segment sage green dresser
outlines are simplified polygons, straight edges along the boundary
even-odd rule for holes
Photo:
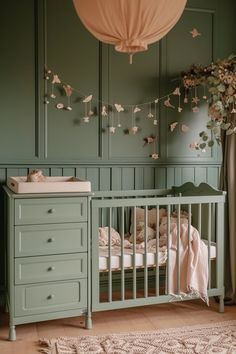
[[[16,340],[15,326],[19,324],[41,321],[86,314],[86,328],[91,328],[90,274],[89,211],[89,203],[92,193],[15,194],[5,186],[5,198],[7,246],[7,258],[8,298],[10,325],[9,340]]]

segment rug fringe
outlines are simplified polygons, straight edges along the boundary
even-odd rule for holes
[[[39,351],[44,354],[51,354],[53,353],[54,343],[55,345],[55,340],[40,339],[39,342],[39,344],[43,347],[45,348],[40,348]]]
[[[171,293],[172,298],[168,301],[170,302],[174,302],[172,301],[179,300],[184,301],[186,298],[195,299],[196,297],[199,298],[209,306],[209,300],[208,295],[200,292],[196,289],[192,287],[189,286],[186,293],[182,292],[178,294]]]

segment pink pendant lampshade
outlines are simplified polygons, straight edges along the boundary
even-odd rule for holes
[[[114,45],[115,49],[120,52],[125,52],[131,55],[137,52],[148,50],[148,45],[157,41],[164,37],[173,27],[177,22],[182,14],[187,0],[73,0],[76,11],[81,20],[87,29],[99,40],[105,43]]]

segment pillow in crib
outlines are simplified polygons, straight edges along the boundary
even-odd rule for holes
[[[148,224],[147,226],[153,228],[151,229],[156,229],[156,208],[153,208],[147,211]],[[144,223],[145,213],[145,209],[143,208],[136,207],[136,228],[139,223],[142,222]],[[167,210],[163,208],[159,208],[159,220],[163,217],[167,215],[166,211]],[[132,235],[134,228],[134,215],[133,210],[132,208],[131,221],[130,232]]]
[[[136,241],[137,243],[141,243],[144,242],[145,238],[145,227],[144,222],[139,222],[136,227]],[[155,238],[156,236],[156,231],[152,228],[148,226],[147,229],[147,241],[148,241]],[[132,232],[131,235],[129,238],[129,242],[133,243],[134,239],[134,235]]]
[[[109,244],[109,227],[99,227],[99,246],[108,246]],[[120,246],[121,244],[121,238],[119,234],[115,229],[111,227],[111,246]]]

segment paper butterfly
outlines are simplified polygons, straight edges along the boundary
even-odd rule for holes
[[[85,98],[83,101],[83,103],[87,103],[91,101],[93,96],[94,95],[90,95],[86,97]]]
[[[174,123],[170,124],[170,129],[172,133],[178,124],[178,122],[172,122]]]
[[[144,141],[144,145],[148,144],[152,144],[156,139],[156,137],[154,136],[149,136],[143,139]]]
[[[133,113],[137,113],[138,112],[142,110],[138,107],[135,107],[133,111]]]
[[[53,75],[53,77],[52,84],[56,84],[54,83],[60,84],[61,82],[61,81],[58,76],[59,75]]]
[[[149,156],[153,159],[158,159],[159,157],[160,156],[156,153],[154,153]]]
[[[180,96],[181,95],[180,90],[180,88],[179,87],[175,87],[177,88],[173,91],[173,95],[177,95]]]
[[[65,91],[67,97],[70,97],[72,95],[73,91],[71,86],[69,85],[65,86],[64,84],[63,87]]]
[[[117,112],[121,112],[125,110],[124,109],[120,104],[114,104],[115,108],[116,108]]]
[[[175,106],[173,106],[170,102],[170,97],[169,97],[164,101],[164,105],[167,107],[175,108]]]
[[[103,117],[107,116],[106,106],[102,106],[102,110],[101,114]]]
[[[192,31],[189,32],[192,34],[192,38],[194,38],[201,35],[201,32],[200,34],[196,28],[193,28]]]

